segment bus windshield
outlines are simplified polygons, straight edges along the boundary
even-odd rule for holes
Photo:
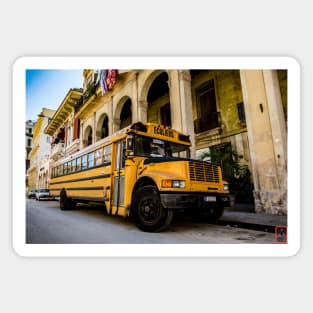
[[[134,147],[135,149],[134,154],[138,156],[153,157],[171,157],[190,158],[190,153],[189,146],[162,140],[149,137],[140,136],[136,135],[135,138],[135,143]]]

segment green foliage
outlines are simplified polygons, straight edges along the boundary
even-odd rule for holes
[[[251,181],[251,173],[247,165],[239,162],[239,158],[237,154],[231,151],[214,150],[210,152],[205,152],[201,155],[201,159],[204,160],[210,158],[211,163],[220,165],[222,169],[223,179],[229,183],[229,187],[230,193],[235,195],[237,203],[254,203],[253,192],[254,187]]]

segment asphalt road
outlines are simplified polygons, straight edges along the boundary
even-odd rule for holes
[[[60,211],[58,201],[45,200],[43,201],[38,201],[31,199],[26,199],[26,243],[37,244],[150,244],[240,244],[249,243],[270,244],[274,242],[274,234],[266,232],[197,222],[184,218],[176,218],[167,230],[160,233],[148,233],[140,231],[132,222],[131,220],[116,216],[109,216],[103,212],[100,208],[90,207],[85,205],[77,206],[76,210],[66,211]]]

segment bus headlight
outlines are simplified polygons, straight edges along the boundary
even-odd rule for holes
[[[165,188],[185,188],[186,186],[186,185],[185,181],[181,180],[162,180],[162,187]]]
[[[224,190],[227,191],[229,190],[229,185],[228,184],[224,184]]]

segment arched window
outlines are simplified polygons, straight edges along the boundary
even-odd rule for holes
[[[155,78],[150,87],[147,98],[148,104],[148,110],[147,114],[148,122],[160,123],[167,126],[171,126],[170,100],[169,97],[169,89],[168,82],[169,78],[167,72],[162,72]]]
[[[129,97],[125,103],[124,102],[123,108],[120,115],[120,127],[121,129],[131,124],[132,121],[131,100]]]
[[[103,120],[101,129],[101,133],[100,137],[101,139],[107,137],[109,134],[108,122],[108,118],[109,117],[105,116],[104,120]]]
[[[91,145],[93,141],[93,132],[91,126],[88,126],[85,131],[84,133],[85,135],[84,134],[83,145],[85,147]]]

